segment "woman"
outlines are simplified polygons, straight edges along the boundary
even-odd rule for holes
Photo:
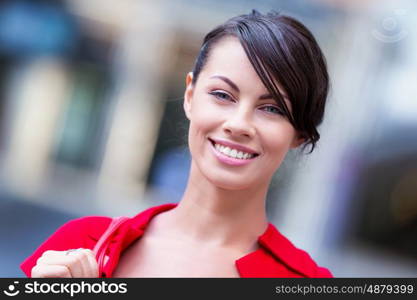
[[[312,151],[319,138],[317,127],[322,122],[329,81],[324,57],[312,34],[300,23],[292,18],[275,13],[262,14],[254,12],[233,18],[213,30],[206,36],[192,72],[187,75],[184,102],[185,113],[190,122],[189,133],[189,144],[192,160],[188,183],[180,204],[168,204],[151,208],[126,221],[114,235],[107,254],[109,258],[102,274],[98,274],[97,264],[92,249],[111,221],[108,217],[86,217],[66,223],[21,264],[21,268],[28,276],[37,277],[288,277],[332,277],[327,269],[318,266],[307,253],[297,248],[268,221],[265,210],[265,199],[271,179],[289,150],[310,145]]]

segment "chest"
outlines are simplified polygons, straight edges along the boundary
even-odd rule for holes
[[[240,277],[234,262],[243,254],[236,251],[219,247],[203,247],[180,241],[166,241],[142,237],[125,250],[120,257],[118,265],[113,273],[113,277],[216,277]]]

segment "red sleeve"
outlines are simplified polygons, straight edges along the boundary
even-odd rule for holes
[[[86,248],[93,249],[94,246],[102,232],[106,229],[112,218],[104,217],[84,217],[82,218],[72,220],[66,223],[59,228],[45,241],[37,248],[33,254],[28,257],[21,263],[20,267],[27,277],[31,277],[31,269],[35,266],[38,259],[45,251],[50,250],[62,251],[70,249],[81,248]]]
[[[326,268],[322,267],[318,267],[317,273],[315,277],[318,278],[332,278],[334,277],[330,271]]]

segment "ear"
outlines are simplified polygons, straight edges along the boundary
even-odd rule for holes
[[[293,140],[291,144],[291,148],[294,149],[298,147],[306,141],[304,140],[306,140],[302,134],[298,133],[297,133]]]
[[[187,118],[190,120],[190,116],[192,103],[192,98],[194,90],[194,87],[192,83],[193,76],[193,72],[189,72],[186,77],[186,88],[184,96],[184,100],[183,107]]]

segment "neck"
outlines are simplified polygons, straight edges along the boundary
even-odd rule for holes
[[[188,184],[182,199],[176,208],[166,213],[165,220],[165,228],[176,234],[200,243],[208,244],[212,244],[230,247],[248,248],[251,249],[256,246],[257,238],[266,230],[268,223],[265,210],[265,201],[268,184],[263,187],[256,186],[256,188],[239,190],[229,190],[217,187],[210,182],[198,171],[196,166],[192,163]]]

